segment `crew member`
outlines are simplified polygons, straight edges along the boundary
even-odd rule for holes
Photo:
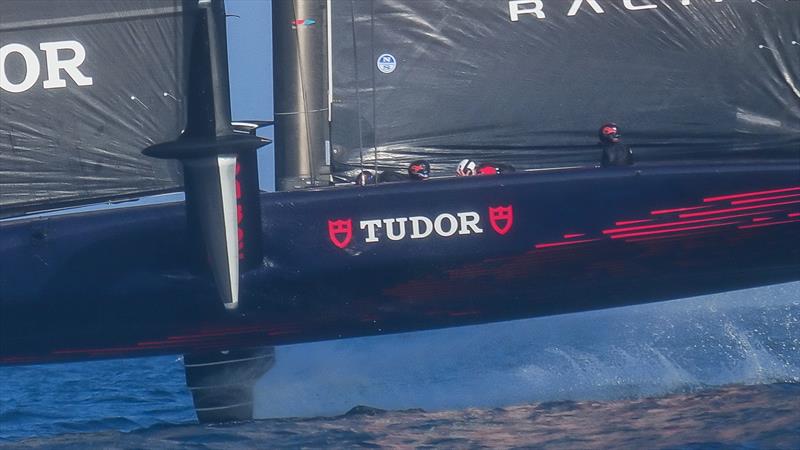
[[[458,163],[456,171],[457,176],[471,176],[476,175],[477,165],[473,160],[469,159],[464,159]]]
[[[499,163],[486,162],[478,164],[469,159],[464,159],[457,165],[456,174],[459,176],[488,175],[496,175],[505,173],[514,172],[515,170],[512,165]]]
[[[360,186],[365,186],[371,184],[376,184],[376,179],[374,175],[373,175],[371,171],[364,170],[357,175],[355,179],[355,183]]]
[[[628,166],[634,163],[632,150],[629,146],[621,142],[621,134],[618,126],[614,123],[606,123],[599,129],[599,136],[601,143],[602,150],[601,167],[618,166]]]
[[[418,160],[413,162],[409,165],[408,170],[409,177],[413,180],[420,181],[427,180],[430,176],[430,163],[425,160]]]

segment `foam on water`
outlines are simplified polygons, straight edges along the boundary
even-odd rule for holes
[[[800,382],[800,282],[661,303],[568,315],[432,331],[289,346],[277,348],[275,367],[257,384],[257,417],[340,415],[356,405],[367,405],[385,409],[423,408],[430,411],[474,406],[487,407],[551,400],[602,400],[659,395],[733,383]]]
[[[430,411],[478,406],[488,407],[556,400],[610,400],[700,390],[716,385],[800,382],[800,282],[770,287],[664,303],[545,318],[406,334],[278,347],[276,366],[258,383],[256,412],[258,417],[338,415],[360,404],[386,409],[423,408]],[[195,419],[180,360],[175,357],[163,357],[0,368],[0,441],[77,432],[130,431],[174,424],[192,424]],[[208,439],[207,430],[199,428],[188,433],[198,439]]]

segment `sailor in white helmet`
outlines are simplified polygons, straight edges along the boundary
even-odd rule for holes
[[[459,162],[455,173],[459,176],[471,176],[476,175],[477,163],[470,159],[464,159]]]
[[[469,159],[464,159],[457,166],[456,174],[459,176],[488,175],[495,175],[513,172],[515,171],[514,167],[508,164],[499,163],[485,162],[479,164]]]

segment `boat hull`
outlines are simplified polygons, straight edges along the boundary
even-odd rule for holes
[[[19,219],[0,222],[0,363],[13,364],[189,352],[293,343],[445,327],[565,313],[672,299],[800,279],[800,166],[784,165],[584,169],[477,177],[281,193],[263,193],[261,198],[263,262],[241,276],[239,309],[226,312],[208,273],[191,263],[191,243],[181,202]]]

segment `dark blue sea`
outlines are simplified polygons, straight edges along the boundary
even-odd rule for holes
[[[0,448],[303,448],[338,447],[547,448],[800,449],[800,282],[769,287],[648,305],[452,329],[278,347],[275,367],[257,384],[257,421],[205,427],[196,423],[179,356],[38,366],[0,368]]]

